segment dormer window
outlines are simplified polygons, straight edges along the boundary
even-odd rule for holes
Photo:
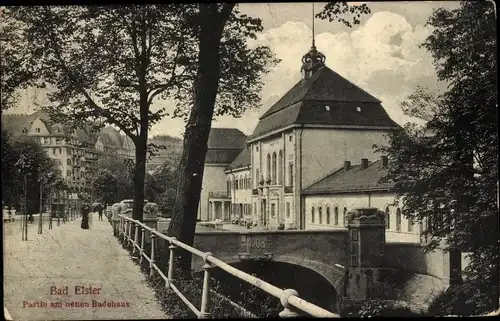
[[[330,111],[330,106],[326,105],[328,106],[325,106],[326,111]]]
[[[35,129],[36,133],[40,133],[40,128],[37,128]]]
[[[357,107],[357,112],[361,112],[361,107]]]

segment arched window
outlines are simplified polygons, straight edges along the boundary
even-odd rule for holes
[[[401,211],[398,207],[396,213],[396,231],[400,232],[401,230]]]
[[[338,207],[335,207],[334,212],[334,225],[338,226],[339,222],[339,216]]]
[[[272,184],[275,185],[276,185],[277,179],[277,171],[276,173],[277,167],[277,156],[275,152],[274,151],[272,158]]]
[[[328,207],[326,207],[326,224],[328,224],[329,225],[331,221],[330,218],[330,208]]]
[[[413,221],[413,217],[409,217],[408,220],[408,232],[412,232],[413,230],[413,226],[414,222]]]
[[[281,150],[279,151],[278,164],[278,183],[279,185],[283,184],[283,154]]]
[[[386,216],[386,228],[389,229],[390,229],[390,211],[388,205],[385,210]]]
[[[318,209],[319,219],[319,224],[322,224],[322,208],[320,205]]]
[[[267,177],[265,177],[266,180],[271,178],[271,158],[270,154],[267,154]]]
[[[311,209],[311,222],[314,223],[315,223],[315,210],[314,205]]]
[[[343,221],[344,227],[347,227],[347,209],[348,208],[344,207],[343,212]]]

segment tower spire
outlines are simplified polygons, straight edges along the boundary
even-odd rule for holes
[[[302,57],[302,66],[301,70],[303,74],[303,79],[305,80],[309,78],[318,70],[323,66],[326,59],[326,57],[316,49],[315,42],[315,19],[314,2],[312,8],[312,45],[310,51]]]
[[[312,48],[316,47],[315,46],[315,16],[314,5],[314,1],[312,4]]]

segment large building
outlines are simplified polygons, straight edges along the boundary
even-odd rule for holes
[[[26,135],[36,138],[50,158],[54,160],[61,176],[75,192],[87,190],[90,177],[97,171],[96,165],[98,160],[104,157],[120,157],[126,159],[134,159],[133,144],[129,138],[122,135],[112,127],[106,127],[97,133],[93,133],[89,130],[83,130],[79,129],[71,132],[64,126],[51,120],[46,113],[38,111],[29,115],[12,115],[2,114],[2,125],[8,131],[15,135]]]
[[[240,217],[251,214],[253,225],[273,229],[310,229],[343,228],[345,224],[344,217],[349,210],[360,207],[376,207],[388,213],[388,232],[405,233],[409,241],[418,241],[418,232],[412,222],[403,218],[400,209],[395,202],[396,195],[390,191],[392,187],[379,182],[387,173],[387,158],[376,154],[373,146],[387,143],[387,133],[400,128],[389,116],[379,100],[339,75],[324,64],[325,56],[318,52],[313,44],[312,48],[302,59],[302,79],[262,115],[254,131],[247,139],[247,145],[225,170],[231,202],[231,214]]]

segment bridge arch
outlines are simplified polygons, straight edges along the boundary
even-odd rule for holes
[[[245,272],[252,274],[280,288],[292,288],[298,291],[300,297],[323,308],[333,312],[339,312],[340,299],[344,294],[344,288],[345,274],[340,268],[332,267],[320,262],[304,259],[300,259],[290,256],[276,256],[270,261],[242,261],[237,258],[231,257],[219,258],[228,264]],[[202,271],[202,264],[196,264],[194,271],[196,275],[201,275]],[[222,275],[226,272],[218,272],[217,275]],[[310,284],[314,284],[313,288]]]

